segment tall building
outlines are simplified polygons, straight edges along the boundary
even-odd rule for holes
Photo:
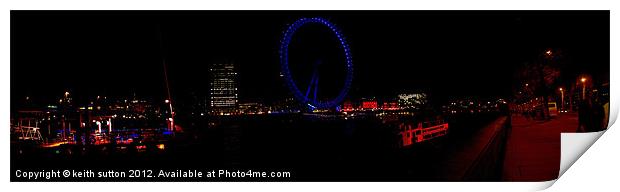
[[[212,64],[210,70],[210,101],[211,113],[217,115],[225,115],[234,114],[235,112],[238,101],[238,91],[237,86],[238,76],[235,70],[234,64]]]

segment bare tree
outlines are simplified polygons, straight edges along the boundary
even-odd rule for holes
[[[548,50],[544,54],[534,61],[526,63],[517,70],[517,77],[524,86],[520,90],[522,97],[527,96],[531,99],[531,96],[543,98],[543,112],[542,116],[546,119],[550,119],[548,104],[550,96],[554,89],[553,88],[561,74],[558,62],[559,54]]]

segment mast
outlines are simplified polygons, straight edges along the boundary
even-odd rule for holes
[[[159,38],[160,52],[163,65],[164,77],[166,87],[167,97],[166,102],[169,106],[170,113],[170,117],[166,120],[169,121],[169,127],[170,131],[174,132],[174,116],[175,114],[173,110],[172,99],[171,94],[168,77],[167,70],[167,66],[165,52],[163,46],[163,33],[162,29],[160,24],[160,26],[158,26]]]

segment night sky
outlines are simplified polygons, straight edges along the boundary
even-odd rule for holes
[[[280,76],[279,42],[287,25],[302,17],[324,17],[339,27],[351,48],[354,66],[353,84],[349,93],[350,98],[372,97],[393,97],[403,91],[426,91],[440,99],[454,96],[509,97],[512,93],[515,66],[534,61],[546,49],[560,50],[564,58],[564,70],[571,72],[587,72],[600,81],[609,80],[609,11],[553,11],[549,12],[519,11],[256,11],[203,11],[161,12],[152,11],[132,12],[106,11],[87,12],[69,11],[11,11],[11,101],[28,96],[42,102],[55,101],[68,89],[76,98],[93,97],[97,95],[122,96],[136,95],[157,99],[165,97],[163,61],[167,62],[172,94],[177,100],[183,100],[193,94],[204,95],[208,89],[208,64],[231,62],[238,66],[240,78],[239,85],[241,101],[256,100],[269,102],[290,96]],[[294,43],[297,64],[293,73],[301,84],[306,81],[313,62],[321,62],[322,77],[319,91],[328,95],[341,88],[341,74],[344,64],[338,53],[337,41],[320,26],[301,28]]]

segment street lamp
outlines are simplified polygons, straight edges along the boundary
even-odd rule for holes
[[[584,77],[581,78],[582,86],[582,99],[585,100],[585,98],[586,84],[585,86],[586,78]]]
[[[561,110],[564,110],[564,92],[563,88],[559,88],[559,89],[561,93],[561,103],[562,101],[561,106]]]

